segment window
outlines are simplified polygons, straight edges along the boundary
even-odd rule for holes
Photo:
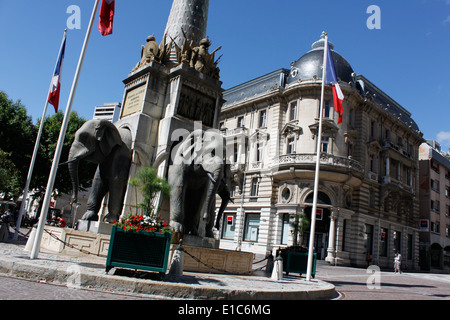
[[[365,241],[366,239],[365,247],[365,251],[370,253],[371,255],[373,252],[373,234],[374,226],[372,225],[366,224],[365,227]]]
[[[297,119],[297,110],[298,112],[297,102],[293,102],[290,104],[289,111],[289,116],[288,121],[298,120]]]
[[[376,158],[375,156],[371,154],[370,157],[370,161],[369,165],[370,167],[370,171],[376,173]]]
[[[431,179],[431,187],[433,191],[434,189],[434,191],[439,193],[439,182],[440,181],[436,180]]]
[[[412,174],[412,169],[408,167],[407,170],[407,184],[408,186],[412,186],[412,179],[413,181]]]
[[[322,140],[321,148],[321,152],[326,153],[328,153],[329,147],[329,142],[330,138],[328,137],[323,137]]]
[[[295,138],[289,138],[287,142],[287,154],[295,154]]]
[[[222,238],[225,239],[234,240],[236,221],[236,214],[234,213],[225,213],[224,216],[222,232]]]
[[[350,109],[349,114],[349,124],[352,128],[353,127],[355,126],[355,114],[354,109]]]
[[[259,126],[260,128],[265,127],[267,127],[267,110],[264,110],[260,112]]]
[[[436,212],[439,213],[440,211],[440,201],[436,200],[431,200],[431,210]]]
[[[260,214],[246,214],[245,220],[244,237],[244,241],[258,242],[259,237],[260,218]]]
[[[398,250],[399,251],[401,252],[403,248],[402,247],[402,236],[401,232],[397,231],[394,231],[393,234],[394,242],[394,246],[393,250],[396,254]]]
[[[376,139],[377,133],[377,128],[376,123],[375,121],[371,121],[370,136],[371,138]]]
[[[389,244],[388,229],[386,228],[381,228],[380,233],[380,256],[382,256],[386,257],[388,253],[388,242]]]
[[[288,243],[289,236],[290,232],[290,215],[288,214],[284,214],[282,218],[282,231],[281,240],[281,244],[287,245]]]
[[[242,116],[243,117],[239,117],[238,120],[238,128],[240,128],[244,127],[244,117]]]
[[[439,165],[436,161],[432,160],[431,161],[431,167],[435,172],[439,173]]]
[[[391,131],[387,130],[385,132],[385,140],[389,142],[390,142],[391,136],[390,132]]]
[[[330,109],[331,111],[330,103],[329,101],[325,101],[323,109],[323,118],[330,118],[330,113],[331,115]]]
[[[260,178],[254,178],[252,179],[251,190],[251,196],[254,197],[258,196],[259,192],[259,188]]]
[[[258,143],[257,146],[257,152],[256,161],[258,162],[262,162],[263,160],[263,145],[262,143]]]

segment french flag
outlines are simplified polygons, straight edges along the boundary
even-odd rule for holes
[[[325,83],[326,85],[331,84],[333,87],[333,95],[334,99],[335,111],[339,113],[339,117],[338,124],[341,124],[343,120],[343,108],[342,104],[344,99],[344,96],[337,79],[335,66],[334,63],[330,47],[331,46],[327,45],[326,60],[326,74]]]
[[[103,36],[111,35],[113,32],[113,25],[115,10],[115,0],[102,0],[102,2],[100,12],[99,26],[98,28],[100,32]]]
[[[64,37],[64,39],[61,50],[52,80],[49,94],[48,101],[51,105],[53,105],[56,113],[58,112],[61,87],[61,77],[64,58],[66,45],[66,37]]]

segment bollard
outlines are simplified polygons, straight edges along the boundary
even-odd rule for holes
[[[24,249],[25,252],[31,252],[32,250],[33,245],[36,237],[37,228],[35,227],[33,227]]]
[[[271,252],[270,252],[267,258],[266,271],[266,276],[269,277],[271,276],[273,271],[274,265],[274,258]]]
[[[175,249],[170,268],[169,273],[169,277],[179,277],[183,275],[184,252],[184,250],[182,246],[182,240],[180,240],[180,242],[179,246]]]
[[[271,279],[277,281],[282,280],[283,278],[283,260],[280,256],[276,258],[274,264],[273,271]]]
[[[0,230],[0,243],[4,243],[8,242],[9,236],[9,227],[7,223],[1,223]]]

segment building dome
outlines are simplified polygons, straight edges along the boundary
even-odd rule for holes
[[[316,42],[312,46],[312,50],[295,62],[291,63],[292,68],[288,78],[287,82],[290,83],[300,80],[322,79],[325,40],[323,35],[322,39]],[[335,66],[338,79],[345,82],[351,82],[353,70],[350,65],[341,55],[334,51],[334,45],[329,42]]]

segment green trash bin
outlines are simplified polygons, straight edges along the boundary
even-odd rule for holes
[[[283,270],[288,276],[290,272],[291,273],[299,273],[301,277],[303,274],[307,274],[308,259],[309,253],[302,248],[290,247],[285,249],[281,250],[280,254],[283,259]],[[313,255],[313,263],[311,276],[314,278],[316,273],[317,254],[315,252]]]

